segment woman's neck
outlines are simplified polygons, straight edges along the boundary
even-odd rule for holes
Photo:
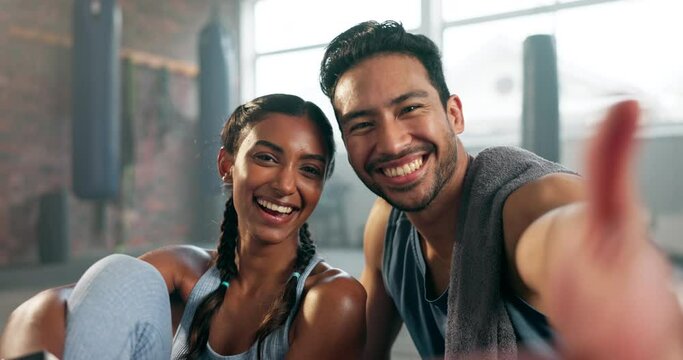
[[[280,287],[292,274],[297,255],[298,238],[292,239],[274,244],[262,241],[245,233],[238,242],[235,260],[239,273],[238,279],[246,290],[255,292],[272,287]]]

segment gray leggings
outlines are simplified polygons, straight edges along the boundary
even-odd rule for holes
[[[160,273],[149,263],[126,255],[116,254],[104,258],[91,266],[79,280],[67,302],[68,312],[64,359],[170,359],[172,336],[171,311],[168,290]]]

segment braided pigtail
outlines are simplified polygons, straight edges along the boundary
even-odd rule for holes
[[[316,248],[312,240],[310,232],[308,229],[308,224],[305,222],[299,231],[299,244],[297,250],[297,255],[294,267],[294,273],[298,274],[290,277],[285,284],[282,294],[279,299],[275,301],[261,323],[259,328],[256,333],[256,337],[259,359],[261,358],[262,340],[273,331],[284,324],[296,301],[296,290],[299,278],[315,254]]]
[[[191,325],[189,330],[188,341],[188,352],[184,358],[188,360],[193,359],[198,359],[204,350],[209,337],[209,332],[212,318],[217,309],[222,305],[227,288],[224,284],[221,284],[202,301],[197,308]],[[238,272],[235,260],[235,251],[237,244],[238,233],[237,230],[237,214],[235,210],[232,198],[229,198],[226,203],[226,207],[224,213],[224,219],[221,225],[221,235],[218,250],[218,254],[216,262],[216,266],[220,273],[221,282],[228,281],[236,276]]]
[[[226,122],[221,132],[222,147],[230,156],[235,156],[245,135],[257,123],[274,113],[303,117],[315,124],[321,132],[326,150],[326,160],[325,179],[329,178],[334,168],[335,144],[331,124],[319,107],[296,96],[284,94],[272,94],[257,98],[236,108]],[[195,359],[201,356],[208,340],[212,317],[223,303],[227,288],[223,283],[228,284],[238,273],[235,256],[238,243],[237,214],[232,199],[228,199],[224,213],[224,219],[221,225],[221,234],[216,262],[216,266],[220,273],[221,285],[207,296],[196,309],[189,331],[187,343],[189,350],[186,359]],[[283,324],[295,303],[298,277],[294,276],[289,278],[283,287],[282,293],[269,310],[256,333],[260,357],[262,340],[275,329]],[[306,223],[299,231],[299,243],[293,272],[301,274],[315,254],[315,248]]]

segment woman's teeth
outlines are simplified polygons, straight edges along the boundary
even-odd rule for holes
[[[257,203],[263,207],[275,212],[277,212],[283,214],[287,214],[292,213],[293,209],[292,207],[282,206],[272,203],[266,200],[261,199],[257,199]]]
[[[382,169],[385,176],[391,177],[404,176],[412,173],[421,168],[423,164],[422,158],[417,158],[417,159],[405,165],[393,168],[388,168]]]

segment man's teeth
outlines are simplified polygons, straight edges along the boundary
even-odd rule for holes
[[[423,164],[422,158],[418,158],[410,163],[398,167],[392,168],[387,168],[383,169],[383,174],[389,177],[403,176],[408,175],[421,168]]]
[[[262,206],[270,210],[284,214],[288,214],[292,212],[293,208],[292,207],[282,206],[278,205],[262,199],[257,199],[257,203]]]

